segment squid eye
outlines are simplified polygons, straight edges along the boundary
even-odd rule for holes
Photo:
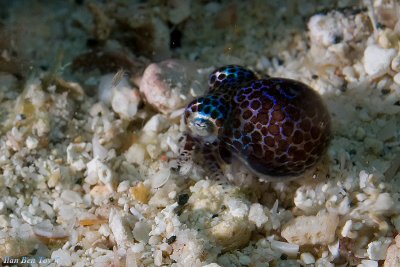
[[[189,124],[189,127],[194,134],[201,137],[208,137],[214,134],[215,132],[215,124],[207,118],[201,117],[196,117],[198,118],[194,118]]]

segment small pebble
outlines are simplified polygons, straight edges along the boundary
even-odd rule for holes
[[[123,181],[118,185],[117,192],[120,193],[128,190],[129,188],[129,183],[131,183],[127,180]]]
[[[378,42],[381,47],[386,48],[392,48],[396,46],[398,41],[398,39],[397,35],[393,30],[386,28],[380,34],[378,38]]]
[[[255,223],[257,227],[261,227],[266,223],[268,222],[268,218],[265,214],[263,210],[263,206],[262,205],[258,203],[253,203],[250,208],[248,218],[249,216],[249,220]]]
[[[106,74],[101,77],[98,89],[99,98],[103,103],[110,104],[115,112],[119,114],[122,118],[131,119],[136,115],[140,101],[141,101],[139,92],[135,89],[133,89],[128,80],[124,75],[121,80],[116,84],[114,84],[115,80],[115,74]]]
[[[149,240],[149,234],[152,229],[151,230],[151,225],[150,225],[145,221],[137,221],[132,232],[133,236],[135,239],[136,240],[144,242],[142,243],[147,243]]]
[[[134,89],[127,88],[123,88],[114,90],[112,99],[111,104],[114,111],[119,114],[122,118],[127,119],[133,119],[137,112],[140,101],[140,95],[138,90]]]
[[[308,22],[308,25],[311,42],[318,44],[322,46],[329,46],[336,43],[335,42],[336,37],[342,35],[342,30],[339,26],[337,18],[331,14],[325,15],[319,14],[312,16]]]
[[[144,250],[144,246],[143,243],[135,243],[132,247],[131,245],[131,250],[135,253],[139,253],[143,251]]]
[[[162,251],[160,250],[156,250],[153,255],[154,259],[154,264],[157,266],[161,266],[162,264]]]
[[[400,72],[398,73],[393,77],[393,81],[398,85],[400,85]]]
[[[143,146],[139,144],[133,144],[125,153],[126,160],[129,162],[135,163],[141,165],[139,164],[143,164],[145,156],[145,150]]]
[[[72,266],[72,260],[71,256],[69,252],[61,249],[59,249],[52,252],[51,257],[55,262],[63,262],[61,263],[65,266]]]
[[[313,255],[310,253],[302,253],[300,257],[302,261],[306,264],[311,264],[315,263],[315,259]]]
[[[162,187],[168,180],[170,178],[171,174],[171,172],[169,168],[162,168],[150,178],[151,180],[151,184],[154,189]]]
[[[396,54],[396,49],[385,49],[380,47],[376,45],[369,45],[364,52],[364,67],[367,74],[371,76],[380,76],[386,73],[389,69],[391,63]]]
[[[378,267],[378,263],[377,261],[369,260],[363,260],[362,259],[361,264],[357,265],[357,267]]]
[[[250,265],[252,261],[250,257],[246,255],[240,255],[239,260],[239,262],[243,265]]]
[[[35,149],[37,146],[39,142],[37,139],[31,136],[28,136],[26,140],[26,145],[28,149]]]
[[[368,244],[367,252],[368,256],[371,260],[385,260],[386,256],[386,252],[389,246],[392,242],[392,238],[383,238],[383,237],[378,240],[372,242]]]
[[[247,245],[250,239],[252,231],[252,224],[248,223],[249,222],[245,220],[236,219],[232,220],[228,220],[222,221],[215,226],[211,227],[210,232],[211,235],[220,246],[227,250],[234,250]]]
[[[124,247],[133,240],[132,232],[131,231],[125,218],[121,216],[121,214],[116,209],[112,209],[109,216],[109,226],[114,236],[116,244],[120,247]]]
[[[76,192],[71,190],[64,190],[61,194],[61,199],[68,203],[82,203],[82,199],[79,193]]]
[[[371,212],[375,213],[376,214],[384,214],[391,211],[391,210],[396,204],[394,203],[396,203],[392,196],[388,193],[386,192],[384,193],[380,193],[377,197],[374,204],[369,208]]]
[[[400,55],[398,55],[394,57],[391,63],[391,69],[396,72],[400,72]]]
[[[291,243],[274,240],[270,240],[271,246],[272,249],[283,253],[282,255],[286,255],[283,257],[287,259],[288,255],[292,257],[298,254],[299,250],[299,245],[298,245]]]
[[[144,185],[142,181],[135,186],[130,189],[131,194],[133,195],[135,199],[141,203],[146,204],[147,204],[150,198],[150,192],[149,188]]]
[[[300,216],[293,219],[283,226],[281,235],[290,243],[293,243],[299,245],[314,244],[312,245],[319,244],[326,245],[334,241],[335,237],[335,232],[337,228],[339,221],[338,215],[329,213],[323,213],[316,216]]]
[[[150,118],[150,120],[144,125],[143,130],[143,131],[148,132],[157,132],[157,133],[164,129],[168,126],[168,123],[165,117],[166,116],[164,116],[160,114],[157,114]]]

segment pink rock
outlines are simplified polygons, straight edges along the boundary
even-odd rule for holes
[[[206,79],[209,72],[201,70],[195,63],[179,60],[170,59],[157,63],[153,63],[148,66],[145,71],[140,82],[140,90],[145,97],[147,102],[160,112],[167,114],[188,104],[193,98],[204,94],[207,87],[207,83]]]
[[[395,239],[395,243],[389,246],[386,253],[386,258],[384,263],[384,267],[394,267],[399,266],[400,262],[400,235],[397,235]]]

